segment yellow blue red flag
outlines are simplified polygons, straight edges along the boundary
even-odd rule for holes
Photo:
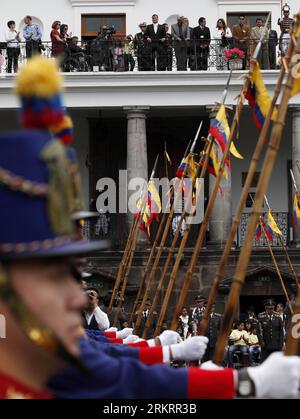
[[[279,234],[277,235],[282,235],[282,233],[277,224],[271,212],[271,210],[269,210],[268,213],[267,218],[268,216],[268,225],[274,233]]]
[[[259,64],[256,60],[254,67],[253,73],[250,81],[248,89],[245,96],[248,101],[253,113],[254,122],[259,131],[261,131],[266,117],[269,109],[271,105],[271,98],[265,85],[262,76]],[[274,109],[271,119],[275,120],[277,116],[277,109]]]
[[[222,104],[215,119],[214,120],[210,129],[210,133],[218,142],[224,153],[224,151],[228,142],[229,137],[230,133],[230,130],[226,114],[225,106]],[[243,159],[243,157],[237,150],[233,142],[231,142],[230,151],[236,158]]]

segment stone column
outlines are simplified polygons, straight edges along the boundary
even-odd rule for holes
[[[232,220],[231,199],[231,175],[232,174],[228,173],[228,180],[223,176],[220,183],[220,187],[214,204],[209,223],[209,240],[208,245],[220,248],[223,247],[226,242],[228,234],[230,230]],[[215,177],[209,174],[209,191],[211,195],[215,182]],[[216,113],[211,111],[212,110],[208,108],[210,121],[212,122],[216,115]]]
[[[138,106],[134,107],[123,107],[124,111],[126,114],[128,123],[127,130],[127,169],[128,183],[135,178],[142,178],[148,181],[148,169],[147,148],[146,125],[146,115],[150,108],[148,107],[141,107]],[[133,213],[128,212],[127,217],[127,221],[128,229],[132,225]],[[146,238],[144,234],[140,234],[138,244],[146,244]],[[133,192],[128,191],[128,200]]]
[[[292,167],[298,191],[300,191],[300,175],[299,171],[300,167],[300,106],[291,106],[292,120]],[[300,224],[298,224],[293,226],[293,241],[297,247],[300,247]],[[292,184],[293,192],[292,196],[294,197],[295,190]],[[298,167],[296,166],[298,162]]]

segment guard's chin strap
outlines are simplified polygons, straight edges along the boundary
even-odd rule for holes
[[[57,339],[52,331],[41,323],[31,312],[24,303],[21,298],[10,284],[7,274],[1,262],[0,263],[0,294],[1,298],[9,308],[21,326],[27,337],[38,346],[58,356],[62,359],[86,372],[88,372],[87,368],[85,367],[80,359],[76,358],[66,350],[62,344]]]

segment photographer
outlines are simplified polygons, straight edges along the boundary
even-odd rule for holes
[[[99,306],[99,292],[95,289],[88,289],[86,292],[88,298],[88,302],[86,307],[83,313],[83,315],[85,322],[85,328],[95,330],[104,330],[110,328],[110,323],[107,314],[102,311]]]
[[[113,43],[112,36],[115,32],[114,27],[103,26],[98,34],[96,39],[92,42],[91,47],[91,53],[93,57],[93,62],[99,62],[93,65],[99,65],[99,68],[104,71],[113,71]]]

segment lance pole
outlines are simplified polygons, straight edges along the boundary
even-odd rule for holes
[[[163,235],[161,240],[160,245],[155,258],[154,263],[148,278],[142,302],[138,312],[137,318],[134,327],[134,333],[138,333],[141,323],[142,319],[142,315],[151,291],[152,284],[159,261],[163,252],[171,224],[174,213],[174,210],[177,202],[178,196],[174,190],[174,197],[170,212],[168,216]],[[185,168],[181,179],[179,184],[183,185],[184,178],[188,168],[191,156],[196,144],[200,131],[202,127],[203,121],[200,122],[200,123],[193,142],[189,151]]]
[[[208,299],[204,314],[202,318],[199,332],[201,336],[205,335],[210,315],[212,311],[213,304],[215,303],[220,283],[225,273],[225,271],[241,218],[250,189],[255,175],[258,162],[265,145],[265,141],[271,122],[272,115],[281,90],[282,84],[285,77],[285,69],[282,65],[272,101],[262,129],[260,133],[258,141],[254,151],[240,199],[234,217],[233,217],[231,229],[229,233],[217,271],[212,282],[212,287]],[[293,44],[291,43],[286,57],[286,61],[289,62],[293,49]],[[251,69],[250,70],[250,77],[251,75]]]
[[[126,246],[119,267],[117,276],[112,294],[108,308],[107,313],[109,315],[111,314],[113,305],[119,288],[121,283],[124,271],[126,268],[128,260],[130,256],[130,251],[132,247],[136,231],[138,231],[139,235],[139,218],[143,212],[146,204],[145,199],[143,199],[138,215],[134,217],[130,234],[128,238]],[[146,192],[147,188],[147,182],[145,181],[140,195],[139,202],[143,198]],[[159,155],[157,155],[153,168],[150,179],[153,178],[157,167]]]
[[[288,103],[291,96],[291,90],[294,82],[293,71],[293,66],[290,62],[287,80],[283,93],[276,120],[274,122],[268,147],[259,179],[255,200],[249,219],[247,230],[244,243],[240,253],[234,274],[231,288],[220,333],[217,342],[214,358],[216,364],[221,365],[224,357],[224,352],[228,337],[229,332],[231,329],[234,316],[237,308],[240,292],[244,282],[252,250],[254,235],[259,218],[265,194],[267,190],[279,148],[288,107]],[[298,37],[294,52],[299,55],[300,49],[300,37]],[[296,27],[299,28],[300,14],[297,17]]]
[[[216,198],[227,160],[230,152],[230,147],[234,137],[243,106],[244,98],[244,87],[243,87],[238,97],[238,103],[236,107],[234,118],[231,126],[230,133],[226,147],[223,154],[219,169],[209,201],[205,212],[203,221],[200,228],[194,251],[185,277],[177,306],[172,321],[173,329],[181,313],[184,306],[188,291],[189,290],[193,275],[199,255],[206,233],[209,221]]]
[[[292,262],[289,256],[287,248],[281,235],[277,233],[276,233],[278,238],[280,242],[286,258],[286,260],[289,266],[294,280],[298,288],[299,290],[300,288],[300,286],[298,278],[293,266]],[[271,210],[266,194],[265,196],[265,201],[268,208],[268,210],[270,210],[271,212]]]
[[[187,223],[178,251],[168,284],[161,309],[154,334],[155,338],[159,334],[164,320],[172,292],[176,279],[182,258],[183,254],[192,225],[191,223]],[[183,219],[187,216],[194,215],[185,209],[184,209],[179,222],[171,247],[170,246],[168,257],[165,263],[153,302],[153,310],[155,310],[158,300],[159,293],[161,292],[164,279],[167,274],[168,268],[172,257],[175,251],[176,244],[178,239]],[[213,143],[213,139],[210,135],[206,141],[206,144],[198,166],[195,178],[193,179],[191,193],[197,181],[201,166],[201,162],[204,163],[201,170],[200,179],[204,179],[207,169],[209,161],[209,158]],[[151,325],[146,323],[145,330]],[[177,329],[172,326],[171,324],[171,330]]]

